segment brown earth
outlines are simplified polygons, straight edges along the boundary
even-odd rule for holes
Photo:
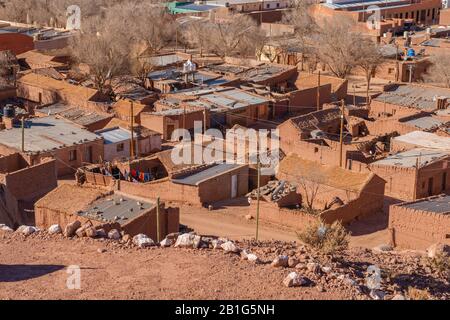
[[[68,239],[60,235],[51,236],[41,231],[27,237],[21,234],[1,232],[0,237],[0,299],[284,299],[369,299],[365,280],[368,266],[375,265],[382,269],[383,279],[381,289],[391,298],[397,293],[405,293],[409,287],[427,290],[431,299],[450,299],[449,280],[430,268],[426,259],[415,252],[398,253],[390,252],[376,254],[367,249],[352,249],[338,255],[326,256],[293,242],[271,241],[236,241],[237,245],[256,254],[264,263],[256,264],[241,259],[238,254],[225,254],[223,250],[203,249],[154,248],[140,249],[130,244],[103,239],[78,238]],[[68,278],[67,267],[77,264],[81,269],[81,290],[68,290],[66,283]],[[283,287],[282,280],[293,270],[310,280],[308,286],[293,288]],[[300,268],[274,268],[269,263],[281,253],[299,260]],[[331,268],[331,272],[312,272],[306,267],[308,262],[315,262]],[[351,278],[351,284],[339,277]]]

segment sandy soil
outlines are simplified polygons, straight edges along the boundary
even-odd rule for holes
[[[220,251],[167,248],[163,249],[124,249],[111,242],[88,239],[65,239],[61,236],[54,236],[45,240],[31,236],[26,238],[21,235],[14,235],[12,240],[10,235],[0,235],[0,299],[343,299],[351,297],[340,291],[319,292],[315,287],[287,288],[282,285],[282,280],[291,270],[274,268],[269,265],[253,265],[240,259],[237,255],[229,256]],[[81,269],[81,290],[67,290],[66,282],[68,277],[67,268],[71,265],[79,265]],[[107,250],[102,253],[98,252],[99,247]]]

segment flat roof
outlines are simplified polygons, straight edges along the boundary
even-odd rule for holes
[[[26,152],[40,152],[49,151],[87,142],[101,139],[101,137],[64,119],[58,118],[54,116],[28,119],[25,123],[25,148]],[[22,136],[20,127],[15,127],[10,129],[0,131],[0,144],[19,150],[21,150]]]
[[[208,168],[204,170],[181,178],[173,179],[171,180],[175,183],[194,186],[198,185],[201,182],[208,179],[240,167],[242,167],[245,165],[236,164],[220,163]]]
[[[446,152],[441,150],[422,148],[417,148],[399,153],[389,156],[384,159],[377,161],[372,164],[376,165],[393,166],[412,168],[416,167],[417,161],[420,168],[432,163],[442,158],[449,156],[449,152]]]
[[[398,205],[404,207],[415,210],[441,214],[446,214],[444,215],[450,214],[450,195],[441,195],[436,197],[426,198],[418,201],[412,202],[403,203]]]
[[[423,117],[414,119],[404,122],[405,123],[409,125],[411,125],[424,130],[430,130],[435,129],[439,127],[444,124],[444,122],[438,119],[434,118],[430,116],[427,116]]]
[[[68,105],[67,104],[62,102],[59,102],[57,103],[40,108],[35,109],[35,112],[37,112],[45,114],[49,116],[51,115],[55,115],[61,112],[69,109],[73,107]]]
[[[393,140],[407,143],[421,147],[424,147],[432,149],[443,150],[450,150],[450,138],[441,136],[431,133],[420,131],[415,131],[393,138]]]
[[[146,201],[138,200],[119,194],[113,194],[113,195],[102,198],[91,203],[86,209],[78,211],[77,214],[81,216],[104,222],[116,222],[122,225],[143,214],[155,206],[154,203]]]
[[[432,110],[437,109],[437,105],[436,98],[450,98],[450,89],[437,87],[414,85],[406,85],[402,84],[400,85],[395,85],[375,98],[374,101],[385,102],[391,104],[420,109]]]
[[[111,114],[103,114],[75,107],[62,111],[58,114],[62,117],[82,126],[86,126],[92,124],[108,119],[112,118],[114,116]]]
[[[110,128],[98,131],[96,133],[102,137],[104,138],[105,144],[109,144],[126,141],[131,139],[131,132],[122,128],[118,127],[114,127],[116,128]]]

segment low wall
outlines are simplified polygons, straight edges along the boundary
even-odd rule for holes
[[[439,214],[430,212],[420,211],[405,207],[401,205],[393,205],[390,207],[389,220],[389,228],[393,229],[393,241],[396,247],[423,250],[427,248],[431,245],[438,242],[450,244],[450,215]]]

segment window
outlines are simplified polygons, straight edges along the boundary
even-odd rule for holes
[[[267,4],[266,7],[268,9],[270,9],[270,4]]]
[[[69,153],[69,161],[73,161],[77,160],[77,151],[75,150],[70,150]]]
[[[120,143],[118,144],[117,144],[116,148],[117,152],[121,152],[124,151],[124,143]]]
[[[280,4],[278,3],[276,5],[278,9],[280,6]]]
[[[315,154],[316,153],[320,150],[316,147],[314,149]]]

